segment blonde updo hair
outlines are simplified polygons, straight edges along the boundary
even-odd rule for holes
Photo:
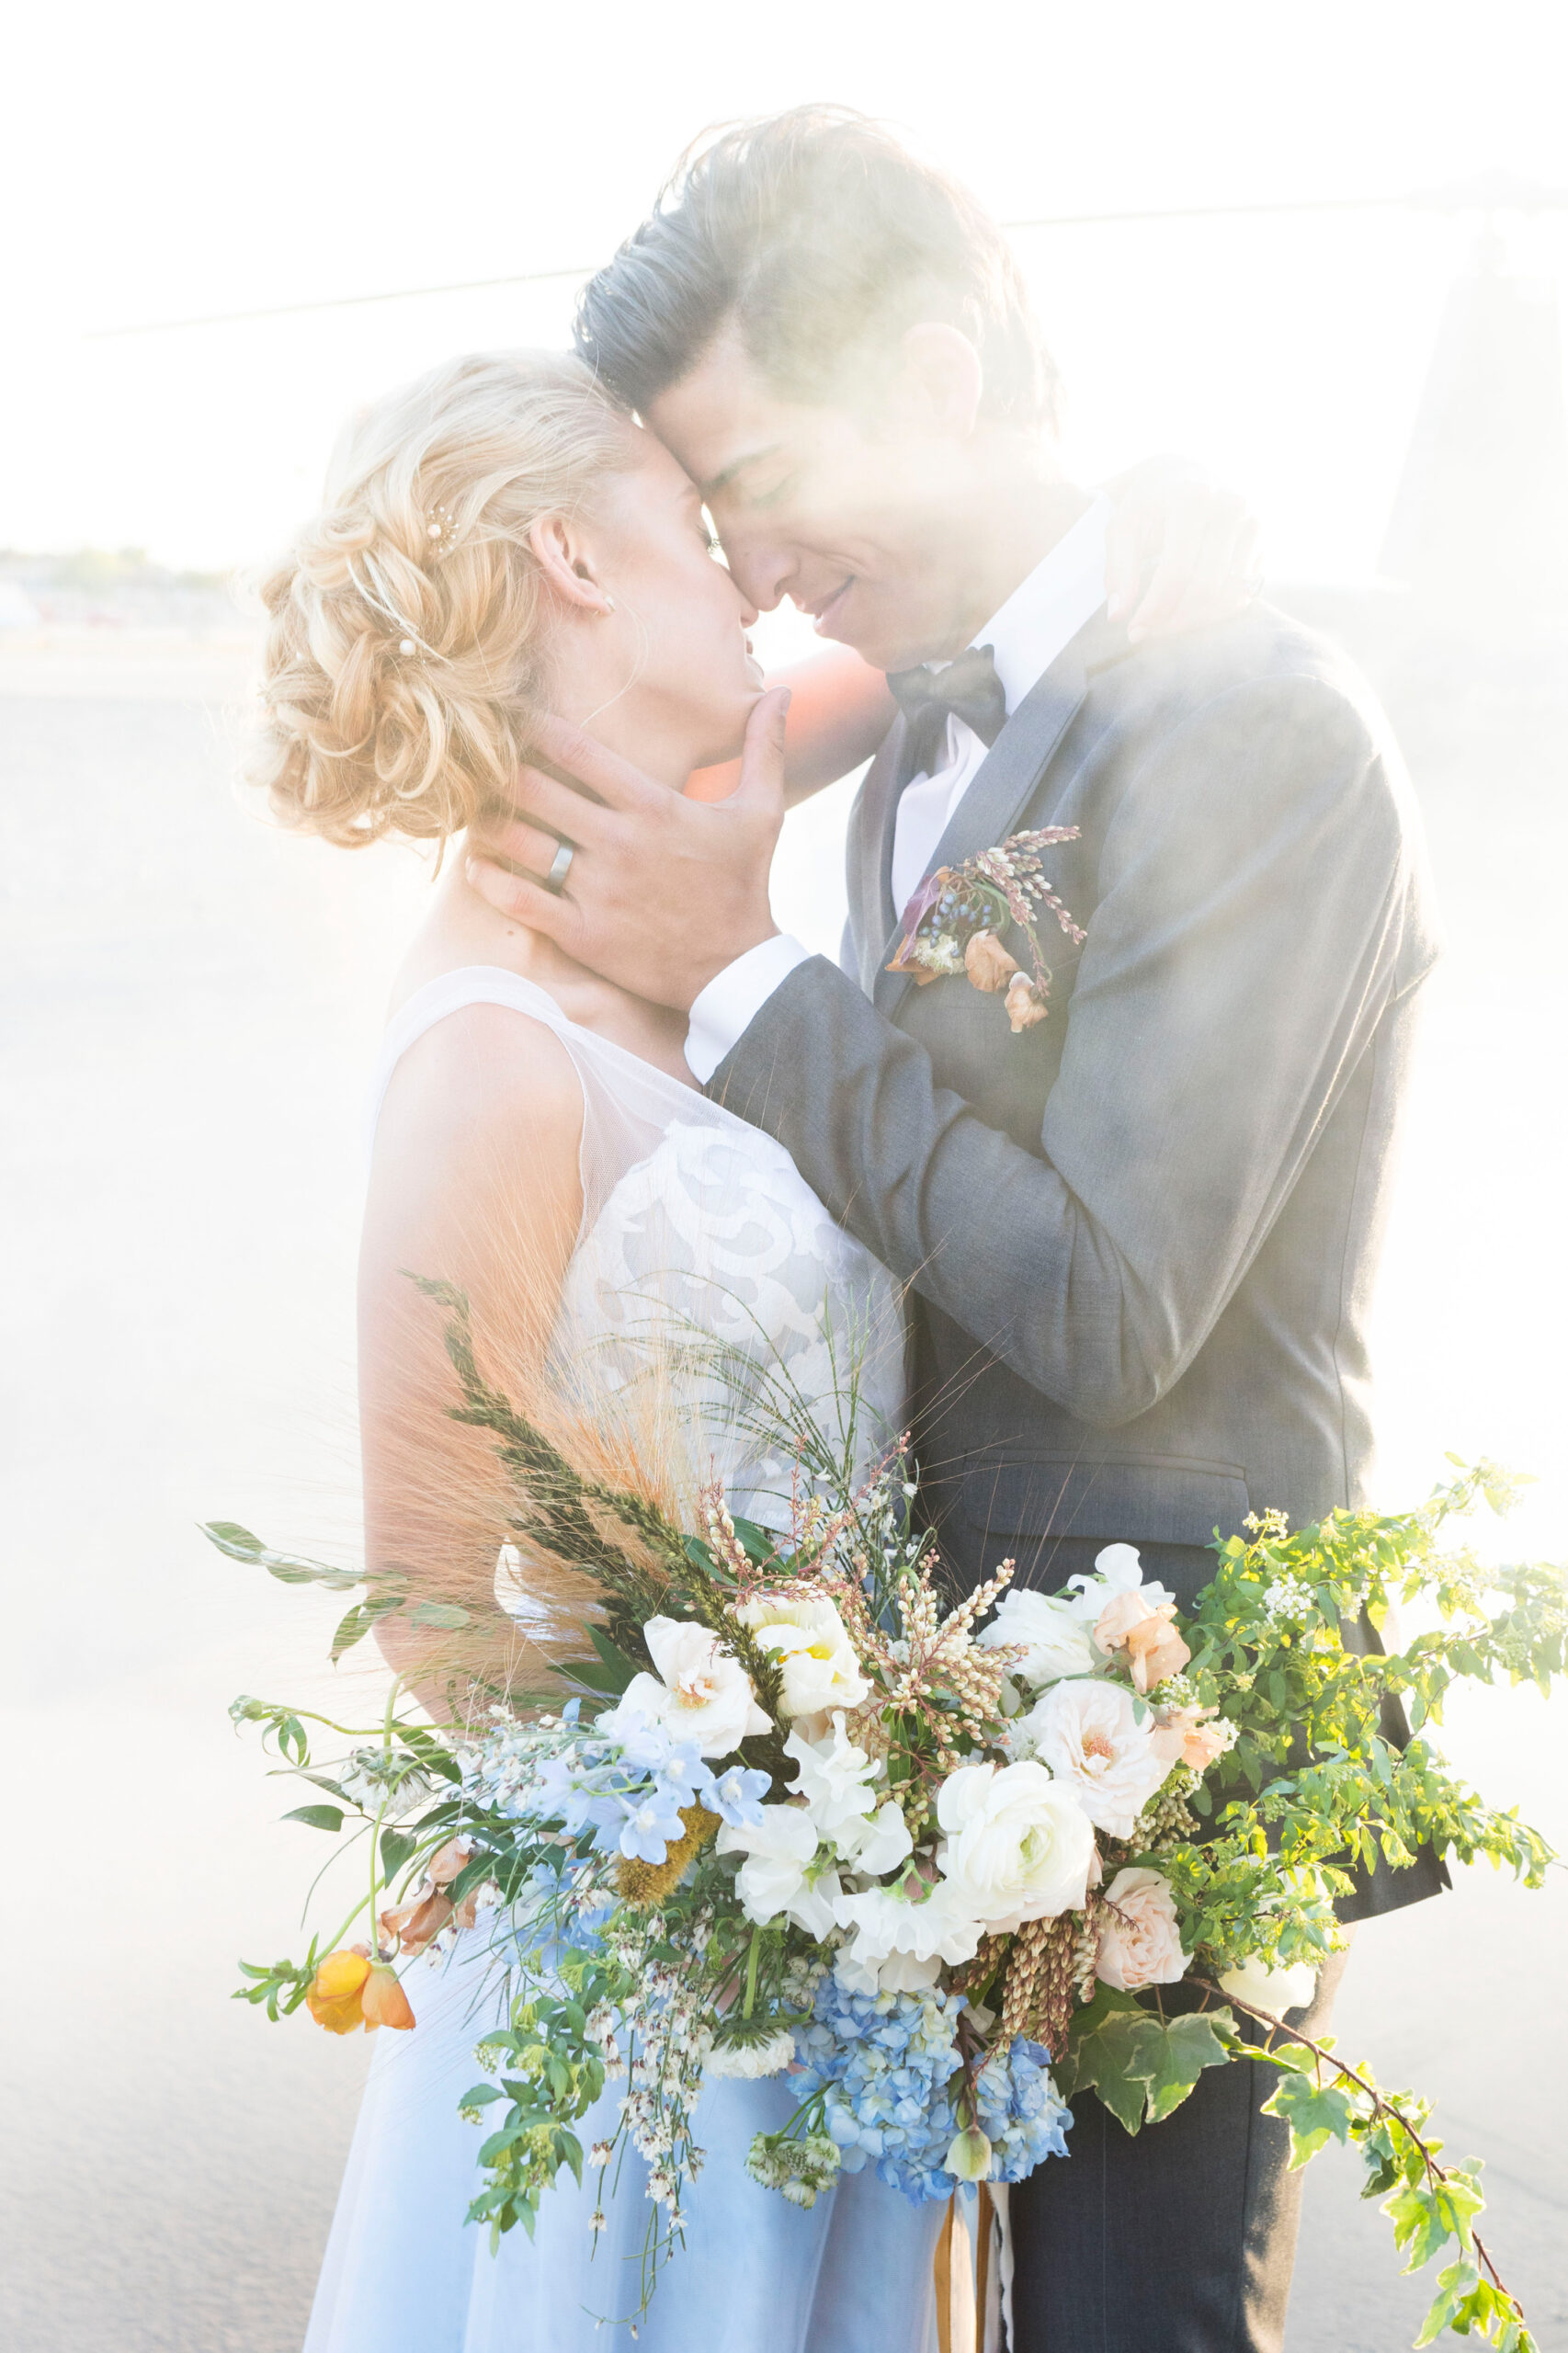
[[[580,361],[562,354],[522,352],[463,357],[372,406],[351,428],[332,467],[324,508],[260,587],[268,616],[261,690],[264,720],[250,771],[283,821],[348,847],[393,833],[445,841],[504,791],[527,746],[529,712],[540,708],[547,676],[543,592],[527,534],[544,515],[584,511],[605,479],[637,463],[636,427]]]

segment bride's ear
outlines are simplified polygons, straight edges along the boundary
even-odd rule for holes
[[[564,514],[551,514],[538,519],[528,529],[528,543],[548,587],[566,604],[592,616],[614,612],[614,603],[597,576],[597,567],[578,527]]]

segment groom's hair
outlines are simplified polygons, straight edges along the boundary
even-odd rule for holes
[[[781,392],[809,402],[853,401],[874,393],[911,325],[936,319],[962,330],[982,356],[984,415],[1030,431],[1057,425],[1059,376],[1041,342],[1020,273],[1003,233],[964,188],[907,151],[882,127],[849,109],[812,105],[710,134],[686,153],[649,216],[581,292],[574,323],[577,350],[618,399],[638,411],[687,374],[723,331],[736,332],[746,354]]]

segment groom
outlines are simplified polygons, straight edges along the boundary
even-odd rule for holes
[[[778,933],[767,878],[779,813],[777,701],[761,707],[741,789],[728,804],[682,801],[605,757],[574,762],[605,807],[588,827],[567,788],[528,770],[517,797],[536,827],[579,842],[564,897],[476,863],[485,892],[608,977],[690,1015],[687,1061],[708,1092],[781,1141],[830,1211],[913,1289],[921,1505],[965,1582],[1015,1553],[1021,1579],[1055,1588],[1119,1539],[1188,1604],[1213,1567],[1209,1543],[1269,1506],[1301,1522],[1363,1498],[1371,1443],[1366,1324],[1419,986],[1436,954],[1413,812],[1381,716],[1336,655],[1267,608],[1193,635],[1135,645],[1105,611],[1105,507],[1064,478],[1054,448],[1056,381],[1003,235],[965,194],[858,117],[809,108],[717,138],[582,297],[579,347],[699,483],[738,584],[762,609],[788,596],[889,676],[901,708],[851,817],[846,971]],[[1075,2098],[1071,2153],[1014,2192],[1019,2353],[1278,2353],[1293,2253],[1299,2186],[1247,2064],[1208,2074],[1176,2118],[1134,2140],[1089,2095]],[[1077,828],[1046,870],[1087,938],[1080,952],[1056,935],[1049,1016],[1015,1035],[998,995],[890,969],[902,910],[926,874],[1043,825]],[[1439,1884],[1431,1860],[1366,1879],[1347,1917],[1408,1904]]]

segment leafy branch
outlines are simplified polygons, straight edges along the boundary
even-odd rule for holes
[[[1262,2109],[1288,2123],[1293,2168],[1301,2167],[1333,2139],[1358,2147],[1367,2176],[1362,2196],[1381,2198],[1399,2247],[1409,2251],[1406,2272],[1417,2271],[1451,2243],[1457,2258],[1437,2275],[1437,2290],[1415,2344],[1426,2347],[1446,2331],[1475,2336],[1502,2353],[1537,2353],[1517,2300],[1506,2290],[1493,2258],[1472,2225],[1484,2205],[1476,2159],[1447,2166],[1438,2160],[1442,2143],[1426,2137],[1428,2106],[1386,2094],[1365,2069],[1340,2060],[1330,2046],[1199,1977],[1187,1983],[1247,2016],[1266,2032],[1262,2045],[1244,2043],[1231,2029],[1228,2010],[1208,2013],[1217,2035],[1232,2040],[1233,2056],[1264,2059],[1281,2070],[1282,2080]]]

